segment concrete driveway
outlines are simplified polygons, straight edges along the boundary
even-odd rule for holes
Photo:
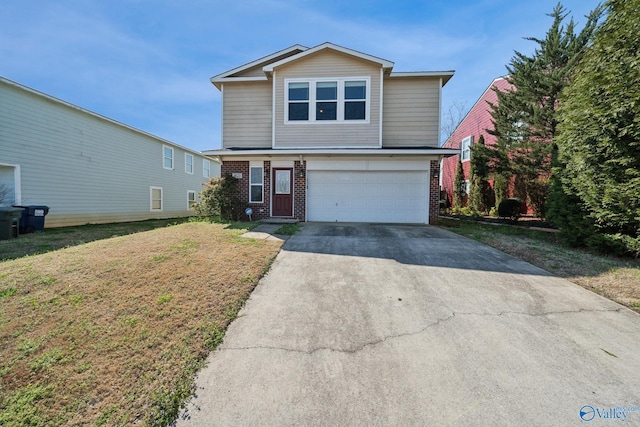
[[[548,426],[595,425],[640,425],[640,316],[615,303],[489,247],[434,227],[309,223],[287,241],[268,275],[261,281],[239,317],[230,327],[222,346],[209,357],[208,365],[197,378],[198,393],[178,422],[178,426],[245,425],[361,425]]]

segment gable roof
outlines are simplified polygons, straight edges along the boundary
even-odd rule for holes
[[[328,42],[326,42],[310,48],[297,44],[243,65],[214,76],[209,81],[219,89],[224,82],[236,82],[265,81],[269,79],[276,68],[302,59],[315,53],[325,50],[331,50],[345,54],[357,58],[379,64],[386,76],[393,78],[438,77],[443,78],[443,87],[453,75],[454,71],[393,72],[394,62]],[[262,65],[262,73],[242,76],[243,72],[260,67]]]
[[[214,76],[210,78],[211,83],[219,87],[217,83],[234,78],[246,80],[249,79],[255,79],[257,78],[246,77],[234,77],[234,76],[252,68],[262,65],[268,64],[272,62],[280,60],[284,57],[295,55],[310,49],[308,47],[298,44],[296,44],[284,49],[237,67]],[[260,80],[266,80],[266,75],[265,78],[258,78]]]
[[[324,43],[292,56],[283,59],[267,65],[263,67],[263,71],[268,74],[272,73],[275,68],[303,58],[314,53],[327,49],[333,50],[365,60],[379,64],[386,70],[391,70],[395,64],[390,61],[337,45],[329,42]]]

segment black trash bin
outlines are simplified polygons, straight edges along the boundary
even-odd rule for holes
[[[45,217],[49,211],[49,206],[33,205],[29,205],[27,206],[14,206],[14,207],[23,209],[20,224],[20,233],[30,233],[36,231],[44,231]]]
[[[21,215],[23,211],[22,209],[11,207],[0,207],[0,240],[7,240],[11,238],[16,238],[19,234],[19,226]]]

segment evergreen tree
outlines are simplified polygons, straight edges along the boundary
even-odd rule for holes
[[[453,187],[453,209],[459,209],[464,207],[464,197],[466,194],[466,185],[464,176],[463,167],[461,161],[459,161],[456,170]]]
[[[620,233],[637,239],[640,235],[640,39],[640,0],[610,0],[607,4],[609,13],[605,21],[598,30],[594,41],[583,61],[577,65],[574,79],[564,92],[564,99],[559,111],[561,120],[556,141],[559,151],[562,189],[565,196],[571,196],[585,209],[598,231],[611,234]],[[572,218],[560,219],[561,226],[574,226]]]
[[[571,73],[582,57],[586,48],[593,39],[593,35],[603,11],[603,7],[597,7],[589,16],[584,28],[577,34],[573,18],[564,26],[568,14],[563,6],[559,3],[549,16],[553,18],[553,22],[544,39],[530,37],[526,39],[536,43],[537,47],[531,57],[516,51],[507,69],[509,74],[506,80],[514,87],[504,92],[495,89],[497,96],[497,104],[491,104],[493,129],[488,132],[498,137],[495,152],[497,158],[494,162],[503,170],[495,172],[506,178],[510,175],[516,175],[519,197],[530,202],[529,193],[540,176],[547,177],[551,174],[551,162],[552,142],[557,130],[558,119],[557,113],[561,92],[570,80]]]
[[[490,174],[490,158],[491,154],[489,149],[485,145],[484,135],[480,135],[478,141],[471,147],[470,170],[470,182],[469,207],[476,213],[482,213],[487,212],[490,207],[490,187],[488,183],[488,179]]]

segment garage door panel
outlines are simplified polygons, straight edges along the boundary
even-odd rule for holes
[[[307,198],[308,220],[313,221],[414,223],[425,223],[427,219],[428,193],[427,180],[427,171],[422,171],[309,171]]]

